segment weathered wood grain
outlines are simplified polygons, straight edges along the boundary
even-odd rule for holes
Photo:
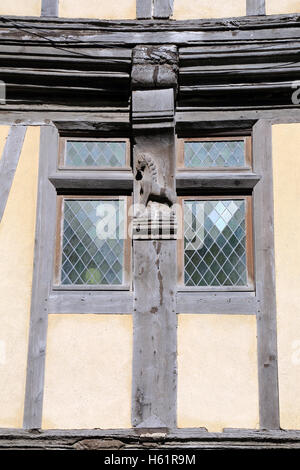
[[[19,160],[22,149],[27,127],[25,126],[19,126],[14,125],[10,129],[3,152],[2,157],[0,160],[0,223],[4,213],[16,170]]]
[[[42,16],[49,16],[51,17],[58,16],[59,0],[42,0],[41,15]]]
[[[133,322],[134,326],[133,343],[132,413],[132,426],[142,428],[164,428],[176,426],[177,376],[177,332],[176,303],[177,265],[176,240],[164,239],[160,234],[159,239],[153,240],[150,235],[147,240],[133,239],[133,279],[134,303]],[[135,174],[141,173],[140,159],[143,155],[147,155],[157,174],[157,179],[149,172],[147,184],[155,184],[161,187],[156,200],[150,191],[144,204],[159,203],[165,211],[169,210],[161,194],[167,190],[175,199],[175,170],[176,166],[174,116],[174,92],[172,88],[156,89],[155,76],[152,75],[152,89],[132,91],[132,115],[134,139],[133,160]],[[142,173],[141,178],[136,177],[134,181],[134,202],[141,204],[147,187],[141,184],[145,177]],[[163,61],[170,56],[172,61],[177,55],[172,47],[169,52],[165,48]],[[153,58],[153,66],[162,52],[158,51],[157,59]],[[140,50],[139,59],[143,59],[144,52]],[[136,215],[134,223],[140,218]],[[143,89],[143,83],[139,86]],[[169,230],[171,225],[169,220]]]
[[[99,292],[88,291],[79,292],[53,291],[49,297],[47,304],[49,313],[58,314],[133,314],[133,296],[132,292],[119,292],[121,291]]]
[[[246,14],[249,15],[265,15],[266,13],[265,0],[246,0]]]
[[[48,41],[48,45],[53,43],[57,46],[73,45],[77,42],[94,45],[107,44],[125,46],[150,43],[157,44],[195,45],[197,41],[203,44],[203,40],[220,41],[230,40],[236,42],[240,40],[253,41],[260,39],[278,39],[299,38],[299,14],[289,15],[251,16],[210,20],[162,21],[154,22],[150,20],[146,21],[122,20],[116,21],[65,19],[58,18],[54,20],[46,17],[36,18],[21,17],[3,18],[0,23],[0,43],[16,41],[22,41],[24,45]],[[34,31],[29,30],[34,27]]]
[[[134,308],[133,377],[132,394],[133,398],[132,413],[133,426],[147,428],[176,427],[176,397],[177,369],[176,365],[177,343],[177,327],[175,300],[175,290],[177,276],[176,269],[176,241],[162,240],[152,241],[134,240]]]
[[[247,172],[241,173],[229,173],[225,172],[221,173],[217,172],[213,173],[192,171],[186,171],[178,171],[176,177],[176,184],[177,190],[215,189],[219,190],[236,189],[234,190],[252,189],[257,184],[260,179],[259,175]]]
[[[168,19],[173,13],[174,0],[154,0],[153,11],[153,17],[159,19]]]
[[[55,126],[44,126],[41,130],[38,199],[36,226],[36,236],[32,296],[30,321],[26,386],[23,425],[25,429],[41,429],[44,382],[44,376],[47,334],[48,316],[47,302],[50,290],[50,281],[52,277],[53,268],[54,246],[56,210],[56,198],[55,189],[48,180],[48,172],[55,170],[58,146],[58,134]]]
[[[87,191],[91,189],[105,190],[109,190],[113,192],[126,190],[131,192],[133,188],[133,176],[131,171],[95,171],[91,172],[87,171],[77,171],[61,170],[60,172],[49,176],[51,182],[57,190],[68,190],[81,189]]]
[[[153,0],[136,0],[136,15],[137,19],[148,19],[152,18],[153,6]]]
[[[277,352],[276,301],[274,247],[274,226],[272,152],[272,146],[271,123],[265,120],[259,120],[253,129],[253,158],[254,170],[262,174],[262,178],[254,190],[254,226],[256,295],[258,304],[257,313],[258,366],[259,382],[260,428],[265,429],[280,429],[279,408],[278,375]]]
[[[193,292],[178,292],[176,306],[178,314],[210,314],[251,315],[256,315],[257,307],[256,297],[254,292]]]
[[[167,429],[163,431],[153,430],[126,429],[104,430],[99,429],[89,430],[51,430],[36,432],[13,429],[0,429],[0,450],[12,449],[25,450],[33,449],[48,450],[75,450],[93,449],[102,450],[136,450],[151,449],[155,451],[163,449],[168,450],[185,449],[198,450],[225,450],[232,449],[236,450],[263,449],[273,450],[280,449],[300,449],[300,431],[274,431],[240,430],[228,429],[221,433],[210,433],[201,427],[192,429]]]

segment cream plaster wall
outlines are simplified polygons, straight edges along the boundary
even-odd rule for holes
[[[296,13],[300,13],[300,0],[266,0],[266,14],[270,15],[273,14],[279,14]]]
[[[242,428],[257,428],[259,424],[257,358],[256,335],[256,317],[243,315],[193,315],[178,315],[178,427],[205,427],[212,432],[221,432],[225,427]]]
[[[25,16],[41,16],[41,0],[1,0],[0,7],[0,15]]]
[[[207,18],[237,17],[246,15],[246,0],[229,0],[231,1],[217,0],[210,1],[204,0],[195,0],[191,1],[183,0],[174,0],[174,9],[173,18],[177,20]]]
[[[44,403],[42,428],[131,428],[131,387],[132,365],[132,315],[49,315],[49,319],[46,362]]]
[[[38,163],[39,145],[39,128],[30,127],[27,131],[21,155],[3,218],[0,224],[0,364],[0,427],[22,427],[27,360],[28,329],[30,312],[34,245]],[[0,126],[0,142],[3,147],[3,136],[7,133]]]
[[[59,5],[59,16],[69,18],[85,18],[108,19],[136,19],[136,0],[91,0],[87,1],[77,0],[60,0]]]
[[[300,124],[273,125],[273,152],[275,227],[275,253],[278,341],[280,412],[281,427],[287,429],[300,429],[300,245],[299,241],[300,231],[300,210],[299,206],[300,196]]]

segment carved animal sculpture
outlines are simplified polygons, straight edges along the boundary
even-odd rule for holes
[[[169,188],[165,187],[158,183],[158,173],[157,168],[155,163],[150,155],[145,153],[139,155],[137,162],[136,169],[136,180],[140,181],[140,203],[146,207],[149,201],[153,201],[168,205],[170,207],[176,203],[176,193]]]

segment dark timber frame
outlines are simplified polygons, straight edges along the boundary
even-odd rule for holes
[[[0,63],[8,85],[7,104],[0,107],[0,123],[21,126],[42,125],[35,254],[24,422],[26,430],[41,428],[44,373],[48,313],[101,314],[133,314],[135,318],[135,349],[145,339],[139,327],[150,327],[157,339],[158,331],[152,316],[148,318],[135,294],[144,290],[142,276],[135,267],[134,290],[98,291],[72,291],[53,289],[51,285],[56,221],[56,192],[83,191],[86,187],[95,192],[111,190],[126,195],[137,192],[132,170],[77,173],[71,169],[59,171],[56,166],[59,135],[103,138],[132,137],[134,158],[154,143],[157,160],[169,148],[168,158],[173,159],[175,138],[253,135],[253,167],[251,171],[226,174],[193,172],[182,170],[173,175],[179,194],[193,194],[194,190],[216,194],[238,194],[242,191],[253,196],[255,276],[255,292],[219,292],[217,297],[210,292],[185,292],[174,290],[168,282],[172,266],[165,263],[165,258],[175,252],[173,240],[144,241],[134,240],[137,259],[143,255],[144,243],[151,247],[155,267],[159,266],[163,279],[157,278],[156,287],[146,301],[163,316],[162,328],[172,333],[165,337],[158,355],[168,354],[165,383],[158,390],[170,393],[170,407],[166,411],[167,395],[163,399],[145,382],[146,402],[139,392],[138,371],[150,361],[156,345],[146,343],[141,357],[135,356],[133,367],[133,429],[104,431],[48,431],[37,434],[18,430],[0,430],[0,447],[10,447],[13,436],[17,445],[55,447],[60,440],[67,448],[87,445],[86,438],[101,447],[102,440],[114,441],[110,446],[125,447],[131,442],[139,449],[143,442],[167,446],[187,444],[205,448],[255,447],[300,446],[299,432],[281,432],[279,422],[273,222],[271,127],[273,123],[300,122],[300,107],[291,102],[291,84],[299,76],[300,24],[298,15],[264,16],[263,1],[248,1],[246,18],[191,21],[112,21],[68,20],[49,18],[3,18],[0,24]],[[260,431],[226,430],[217,436],[202,429],[176,429],[176,313],[209,314],[217,311],[221,314],[257,315]],[[162,367],[159,359],[147,377],[148,382]],[[168,298],[160,297],[159,288],[173,290]],[[158,427],[162,437],[146,437]],[[151,100],[137,99],[151,91]],[[138,3],[138,7],[147,5],[146,0]],[[144,13],[139,18],[152,18]],[[73,101],[74,92],[78,99]]]
[[[59,12],[59,0],[42,0],[41,16],[57,17]]]
[[[246,6],[247,5],[246,9],[247,15],[265,15],[266,13],[265,0],[246,0],[247,2]]]
[[[171,18],[173,11],[173,6],[174,0],[136,0],[136,5],[137,19],[152,19],[150,18],[164,19]]]
[[[4,213],[17,166],[22,149],[23,144],[27,128],[26,126],[11,126],[7,139],[0,162],[0,223]]]

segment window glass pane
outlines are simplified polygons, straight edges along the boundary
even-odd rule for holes
[[[83,200],[64,200],[64,215],[62,249],[61,283],[65,285],[78,284],[110,285],[123,283],[124,233],[124,200]]]
[[[98,141],[67,141],[66,146],[65,166],[84,167],[124,167],[126,164],[126,142]]]
[[[196,167],[200,168],[215,167],[245,167],[245,140],[237,140],[235,141],[188,141],[184,143],[184,161],[185,167]]]
[[[242,286],[247,285],[246,250],[245,205],[245,200],[197,200],[197,201],[184,201],[184,282],[186,286]]]

